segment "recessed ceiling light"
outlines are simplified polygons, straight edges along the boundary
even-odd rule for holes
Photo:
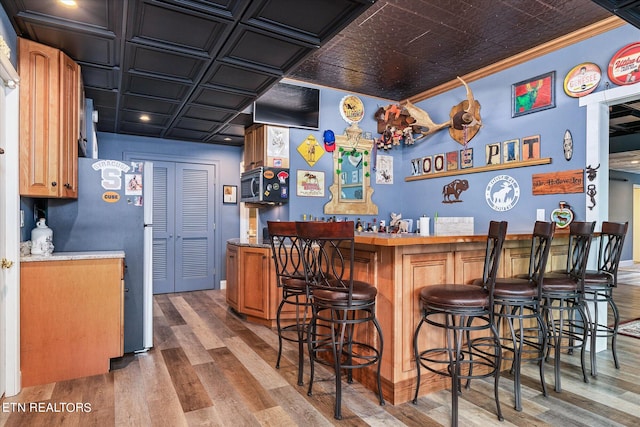
[[[634,160],[629,163],[633,164],[638,164],[640,161],[638,160]]]
[[[141,115],[140,116],[140,120],[144,122],[146,122],[150,121],[150,117],[148,115],[144,114],[143,114]]]
[[[226,137],[225,136],[224,141],[230,141],[233,140],[229,137]]]
[[[66,7],[77,7],[77,2],[74,0],[58,0],[60,4]]]

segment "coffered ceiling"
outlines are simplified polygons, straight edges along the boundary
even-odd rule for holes
[[[1,0],[1,4],[9,16],[18,35],[62,50],[80,64],[86,96],[92,99],[99,114],[98,130],[102,131],[214,143],[242,145],[246,117],[238,115],[257,98],[369,7],[373,1],[362,0],[76,0],[77,7],[65,7],[56,0]],[[139,119],[144,115],[149,118],[145,123]]]
[[[610,17],[613,13],[595,3],[620,3],[608,1],[574,0],[377,0],[77,0],[76,8],[65,8],[56,0],[0,0],[19,36],[61,49],[80,64],[87,98],[92,98],[99,115],[98,131],[242,146],[244,127],[251,122],[251,116],[243,113],[252,102],[283,77],[396,101],[414,97],[454,79]],[[139,120],[143,113],[150,118],[146,123]]]

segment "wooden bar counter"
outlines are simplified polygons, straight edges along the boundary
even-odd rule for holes
[[[381,371],[384,399],[393,404],[399,404],[413,399],[416,372],[412,343],[414,331],[420,319],[419,292],[422,287],[442,283],[467,283],[482,276],[486,244],[486,234],[462,236],[440,236],[424,237],[413,234],[396,234],[362,232],[356,233],[355,278],[373,284],[378,290],[376,313],[383,331],[384,347]],[[233,239],[227,242],[227,303],[250,321],[274,327],[275,310],[280,300],[280,291],[276,286],[269,246],[259,239]],[[504,244],[499,278],[528,272],[531,238],[531,234],[508,234]],[[552,244],[548,269],[565,269],[568,232],[558,230]],[[421,394],[427,394],[448,386],[450,379],[423,370]],[[422,335],[421,347],[443,347],[444,335],[436,331]],[[353,372],[356,379],[372,390],[376,389],[373,371],[360,369]],[[359,339],[371,342],[375,334],[365,330]]]
[[[382,366],[383,392],[385,399],[395,405],[411,400],[415,391],[416,370],[413,354],[413,335],[420,318],[419,295],[421,287],[444,283],[467,283],[482,276],[486,244],[486,235],[420,237],[414,234],[356,233],[356,278],[371,283],[378,288],[377,315],[383,331],[384,346]],[[504,244],[499,278],[528,272],[531,234],[509,234]],[[559,232],[553,242],[547,269],[561,269],[565,267],[568,233]],[[450,379],[434,374],[423,369],[421,396],[449,386]],[[445,335],[435,332],[426,334],[428,343],[421,337],[420,347],[443,347]],[[362,372],[357,379],[371,389],[375,390],[373,371],[357,370]]]

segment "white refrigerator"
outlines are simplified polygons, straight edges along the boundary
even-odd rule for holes
[[[125,353],[145,351],[153,347],[153,226],[153,164],[149,162],[125,162],[117,160],[80,158],[78,176],[78,200],[51,199],[47,211],[47,223],[53,231],[55,252],[115,250],[125,251],[124,344]]]

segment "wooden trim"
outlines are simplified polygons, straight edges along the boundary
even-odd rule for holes
[[[523,52],[467,74],[462,77],[466,83],[472,82],[544,55],[614,29],[628,23],[617,16],[612,16],[596,23]],[[459,80],[455,79],[413,96],[407,99],[412,103],[416,103],[451,90],[460,86]]]
[[[512,162],[505,164],[498,164],[466,169],[460,169],[436,173],[426,174],[415,176],[410,176],[405,178],[405,182],[436,178],[469,174],[483,172],[508,169],[542,165],[552,163],[552,158],[542,158],[540,159],[527,160],[518,162]]]

